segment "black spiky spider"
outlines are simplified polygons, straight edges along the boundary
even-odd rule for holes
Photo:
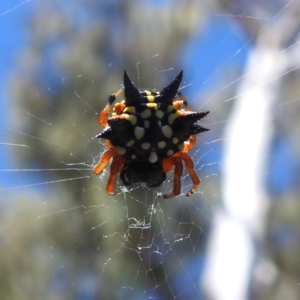
[[[171,198],[180,194],[181,190],[181,178],[183,170],[183,160],[193,183],[193,187],[186,196],[191,196],[200,184],[200,180],[194,170],[193,161],[187,153],[196,143],[196,134],[209,130],[196,123],[210,112],[193,112],[190,108],[182,94],[178,91],[183,75],[183,71],[168,85],[160,93],[147,91],[140,92],[133,84],[124,70],[124,87],[109,96],[106,107],[101,112],[99,116],[99,124],[105,127],[96,137],[105,139],[107,149],[101,157],[99,162],[94,168],[94,174],[100,174],[112,158],[106,191],[113,196],[117,176],[120,171],[120,178],[125,186],[134,183],[144,183],[149,187],[159,187],[166,178],[166,174],[174,168],[174,185],[172,194],[160,195],[161,198]],[[115,104],[112,115],[108,117],[111,106],[115,100],[124,90],[125,100]],[[174,99],[177,93],[180,100]]]

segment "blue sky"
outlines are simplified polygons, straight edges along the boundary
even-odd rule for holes
[[[8,88],[10,77],[12,74],[12,70],[17,66],[19,55],[26,42],[24,29],[23,28],[23,23],[28,15],[33,4],[28,1],[21,1],[11,0],[9,1],[0,1],[0,55],[1,59],[0,68],[0,101],[1,105],[0,116],[0,143],[5,143],[9,142],[9,131],[5,129],[14,126],[10,122],[9,118],[11,113],[9,105],[10,100],[9,97]],[[0,154],[1,158],[0,163],[0,169],[8,169],[14,167],[13,160],[11,153],[11,146],[0,144]],[[0,172],[0,188],[4,186],[8,187],[15,186],[15,177],[13,173],[7,172]]]

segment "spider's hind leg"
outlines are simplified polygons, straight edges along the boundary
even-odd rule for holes
[[[116,155],[115,157],[114,155],[112,162],[110,166],[110,175],[107,183],[106,190],[110,195],[114,195],[115,194],[114,190],[115,188],[115,184],[118,173],[122,171],[124,167],[125,160],[124,157],[120,156],[121,155]]]
[[[174,166],[174,175],[173,192],[169,194],[164,194],[160,195],[160,198],[167,199],[172,198],[180,194],[181,190],[181,178],[183,171],[183,165],[180,157],[174,156],[164,160],[162,164],[163,170],[166,173],[170,172]]]
[[[185,166],[193,183],[193,187],[191,189],[186,195],[187,196],[191,196],[196,190],[200,184],[200,180],[197,175],[194,169],[194,164],[191,158],[187,153],[181,152],[180,151],[179,155],[181,159],[185,162]]]
[[[104,152],[101,157],[97,165],[94,166],[93,170],[96,175],[99,175],[109,162],[112,157],[117,154],[116,153],[115,148],[110,148]]]
[[[124,167],[125,161],[124,157],[120,156],[121,155],[116,154],[115,148],[111,147],[103,153],[98,164],[94,166],[93,170],[95,174],[99,175],[109,162],[112,157],[112,161],[110,167],[110,173],[106,189],[107,192],[112,195],[114,194],[114,191],[117,174],[122,171]]]

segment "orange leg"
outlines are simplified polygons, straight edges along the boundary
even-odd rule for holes
[[[114,147],[111,145],[109,140],[104,140],[104,143],[106,147],[106,148],[110,149],[108,148]]]
[[[196,135],[192,135],[187,142],[184,143],[184,150],[183,148],[182,152],[187,153],[189,150],[193,148],[196,142]]]
[[[123,91],[123,89],[119,89],[118,91],[110,95],[108,99],[106,107],[102,110],[99,116],[98,121],[101,126],[105,127],[107,125],[107,121],[108,115],[110,111],[111,107],[117,96],[119,96]]]
[[[183,165],[180,157],[172,157],[163,161],[162,166],[164,172],[167,173],[174,167],[175,167],[174,172],[174,179],[173,192],[169,194],[161,195],[160,196],[161,198],[166,199],[174,197],[180,194],[181,190],[181,178],[183,171]]]
[[[194,146],[196,142],[196,135],[192,135],[186,143],[185,141],[185,146],[183,150],[183,152],[187,152],[194,147]],[[179,98],[180,98],[182,103],[185,107],[187,111],[191,111],[191,109],[184,96],[181,92],[178,92]]]
[[[180,110],[184,101],[180,100],[174,100],[173,102],[173,106],[178,110]]]
[[[115,181],[116,183],[117,174],[123,169],[125,161],[124,157],[120,156],[121,155],[116,155],[115,157],[114,155],[110,168],[110,174],[106,188],[106,190],[110,195],[114,195]]]
[[[191,189],[186,195],[187,196],[191,196],[196,190],[200,184],[200,180],[197,175],[194,169],[194,164],[192,160],[189,155],[183,152],[178,152],[173,156],[163,161],[162,165],[163,169],[164,172],[167,173],[171,171],[174,166],[175,166],[174,175],[174,184],[173,193],[172,193],[168,195],[161,195],[160,197],[165,199],[174,197],[180,194],[181,188],[181,177],[183,169],[182,163],[181,160],[183,160],[185,164],[185,166],[193,183],[193,187]]]
[[[94,173],[98,175],[99,175],[109,162],[112,157],[116,155],[116,153],[115,148],[109,148],[109,149],[105,151],[101,157],[99,162],[93,169]]]
[[[184,96],[181,92],[178,92],[179,97],[183,102],[184,106],[186,107],[187,111],[191,111],[191,109]]]
[[[181,159],[185,162],[185,166],[193,183],[194,184],[192,188],[186,195],[187,196],[191,196],[195,192],[197,188],[200,184],[200,180],[197,175],[194,169],[194,164],[192,160],[188,154],[181,152],[179,152],[179,155]]]

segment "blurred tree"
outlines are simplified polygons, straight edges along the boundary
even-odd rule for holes
[[[232,99],[235,103],[229,121],[226,126],[222,189],[224,205],[216,213],[215,226],[211,238],[205,284],[206,292],[209,298],[218,299],[281,299],[283,294],[289,299],[298,299],[297,276],[293,267],[298,259],[293,255],[299,248],[299,234],[297,212],[299,208],[298,199],[291,200],[291,191],[296,188],[295,184],[284,185],[290,189],[283,192],[281,181],[274,182],[277,191],[281,190],[284,201],[280,206],[275,201],[277,197],[272,190],[273,200],[267,193],[265,184],[267,159],[273,136],[283,138],[279,128],[279,123],[285,123],[288,135],[294,136],[293,128],[299,124],[299,120],[293,119],[294,113],[284,114],[281,107],[293,99],[297,98],[298,88],[289,90],[285,87],[290,86],[291,78],[299,78],[299,15],[300,1],[255,1],[250,3],[245,1],[226,1],[226,7],[229,11],[228,15],[242,18],[245,30],[249,35],[249,41],[252,45],[252,50],[249,55],[248,63],[236,96]],[[270,204],[274,205],[270,217],[273,225],[266,230],[274,237],[274,232],[278,231],[277,240],[271,241],[279,247],[266,250],[260,243],[264,236]],[[292,169],[286,163],[295,164],[296,156],[285,160],[285,170],[272,170],[280,175]],[[231,277],[224,280],[230,267]],[[267,255],[255,252],[263,248]],[[298,137],[292,138],[299,148]],[[269,260],[275,253],[276,261]],[[299,110],[299,103],[292,109]],[[286,91],[282,102],[282,90]],[[278,245],[278,240],[283,241],[283,245]],[[287,288],[292,282],[293,288]],[[295,151],[288,151],[290,156]],[[277,129],[273,126],[276,121]],[[286,280],[287,273],[290,280]],[[275,209],[279,206],[280,210]]]

